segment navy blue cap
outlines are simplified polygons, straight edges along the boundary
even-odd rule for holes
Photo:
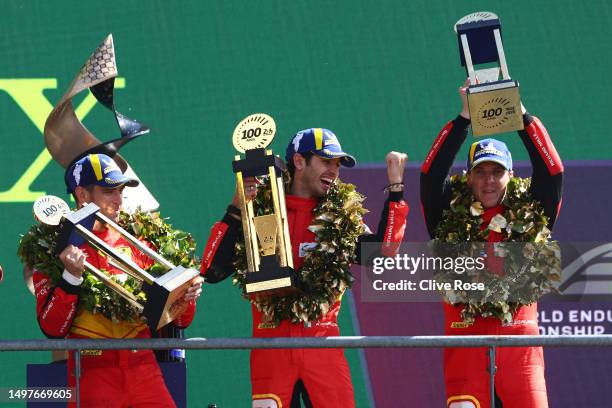
[[[474,167],[483,162],[494,162],[499,164],[509,171],[512,171],[512,156],[505,143],[495,139],[487,138],[488,139],[483,139],[472,144],[468,153],[467,168],[471,171]]]
[[[89,154],[85,156],[71,165],[67,172],[67,176],[68,192],[73,193],[77,186],[81,186],[98,185],[104,187],[113,188],[125,185],[134,187],[139,184],[138,180],[125,176],[119,167],[112,158],[106,155],[97,153],[99,154]]]
[[[330,130],[322,128],[310,128],[298,132],[292,139],[288,145],[285,158],[287,162],[291,162],[292,158],[295,153],[302,153],[311,152],[318,156],[328,159],[341,158],[340,163],[346,167],[352,167],[357,163],[354,157],[342,151],[341,146],[335,134]]]

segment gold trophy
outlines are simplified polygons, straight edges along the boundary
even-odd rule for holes
[[[461,63],[466,69],[470,84],[467,90],[467,95],[473,134],[476,137],[519,130],[524,128],[521,110],[521,103],[518,82],[510,79],[501,37],[501,22],[496,14],[488,12],[476,12],[463,17],[456,23],[454,28],[458,37]],[[497,67],[490,67],[478,70],[474,70],[474,65],[496,63]]]
[[[282,174],[286,167],[282,159],[265,148],[273,141],[276,130],[275,122],[269,115],[259,113],[251,115],[240,122],[234,130],[233,143],[236,150],[246,155],[243,159],[237,154],[233,163],[233,170],[236,175],[241,207],[241,216],[246,250],[247,270],[245,292],[253,296],[282,296],[298,289],[299,285],[293,266],[292,251],[290,242]],[[270,185],[273,207],[273,214],[256,216],[252,200],[247,202],[244,192],[243,177],[263,177]]]
[[[65,247],[71,244],[77,247],[86,242],[109,258],[109,264],[127,274],[143,282],[143,290],[146,294],[147,300],[144,306],[137,302],[135,296],[114,281],[110,279],[108,275],[86,261],[85,269],[99,279],[108,287],[120,295],[144,315],[150,328],[155,331],[173,321],[184,311],[185,305],[183,299],[192,279],[199,275],[199,271],[181,266],[175,266],[126,231],[120,226],[100,212],[98,206],[92,203],[86,205],[74,212],[70,212],[68,205],[60,198],[53,196],[45,196],[38,199],[34,204],[33,210],[36,218],[42,223],[48,225],[57,225],[59,229],[59,237],[55,251],[58,255]],[[95,221],[99,221],[120,234],[146,256],[163,266],[168,271],[157,279],[141,268],[127,256],[117,251],[98,237],[91,231]]]

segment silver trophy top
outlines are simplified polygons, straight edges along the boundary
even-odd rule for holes
[[[470,23],[481,22],[493,20],[499,20],[498,16],[494,13],[486,11],[479,11],[481,12],[476,12],[469,14],[465,16],[460,19],[455,23],[454,28],[455,33],[457,33],[457,26],[460,25]]]
[[[43,224],[52,226],[59,225],[61,219],[70,213],[70,209],[66,202],[60,198],[52,195],[47,195],[42,197],[41,197],[34,202],[33,208],[33,212],[36,219]]]

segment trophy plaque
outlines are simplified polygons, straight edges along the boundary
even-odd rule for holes
[[[155,331],[166,325],[175,319],[184,311],[185,305],[183,298],[193,278],[199,276],[199,271],[172,264],[100,212],[98,206],[91,203],[74,212],[70,212],[67,204],[57,196],[43,196],[34,203],[34,214],[39,221],[47,225],[57,225],[60,230],[55,253],[59,254],[66,246],[73,245],[77,247],[86,242],[109,258],[109,264],[123,272],[141,281],[147,300],[144,306],[137,302],[135,297],[114,281],[105,273],[86,261],[85,269],[126,300],[144,315],[150,328]],[[127,256],[119,252],[95,235],[92,231],[95,221],[100,222],[116,231],[145,255],[163,266],[167,272],[161,276],[156,278],[141,268]]]
[[[233,163],[233,170],[236,175],[241,207],[241,215],[247,259],[247,268],[245,292],[254,297],[267,296],[283,296],[299,289],[299,283],[293,267],[292,251],[289,234],[282,173],[286,169],[285,164],[279,156],[273,155],[271,150],[265,150],[273,139],[276,129],[274,120],[268,114],[252,114],[240,122],[234,130],[233,143],[237,151],[246,155],[243,159],[237,154]],[[253,201],[246,198],[244,191],[244,177],[257,177],[269,182],[273,206],[273,213],[256,216]]]
[[[496,14],[488,12],[476,12],[463,17],[455,25],[455,31],[458,37],[461,65],[465,67],[470,84],[467,90],[467,95],[472,127],[473,135],[477,137],[506,132],[520,130],[524,128],[521,110],[521,105],[518,82],[510,78],[507,65],[501,37],[501,22]],[[474,65],[491,64],[498,66],[475,70]]]

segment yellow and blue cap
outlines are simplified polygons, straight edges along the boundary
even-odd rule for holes
[[[468,154],[467,166],[468,170],[472,170],[474,167],[483,162],[493,162],[499,164],[509,171],[512,171],[512,156],[505,143],[495,139],[487,138],[474,143],[470,147]]]
[[[340,163],[346,167],[352,167],[357,163],[354,157],[342,151],[341,146],[335,134],[330,130],[322,128],[312,128],[298,131],[288,145],[285,158],[287,162],[291,162],[292,158],[295,153],[303,153],[310,152],[318,156],[328,159],[341,158]]]
[[[69,193],[73,193],[77,186],[81,186],[98,185],[104,187],[113,188],[125,185],[134,187],[139,184],[138,180],[126,176],[112,158],[104,154],[89,154],[83,157],[71,165],[66,172],[66,182]]]

